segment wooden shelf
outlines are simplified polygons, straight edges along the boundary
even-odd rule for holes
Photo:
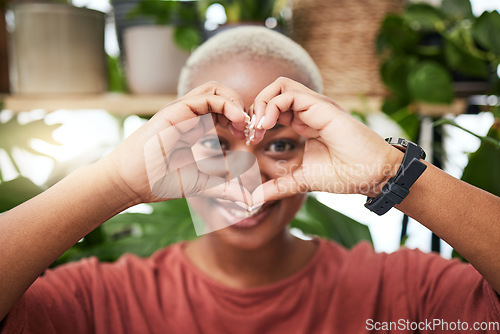
[[[8,95],[3,97],[4,104],[4,108],[15,112],[28,111],[35,109],[42,109],[49,112],[61,109],[79,110],[90,109],[103,109],[108,111],[113,114],[122,115],[139,115],[148,116],[155,113],[164,106],[176,99],[176,95],[141,95],[119,94],[108,93],[110,94],[82,95],[19,95]]]
[[[16,112],[28,111],[36,109],[42,109],[48,112],[61,109],[77,110],[92,109],[102,109],[117,115],[132,115],[149,116],[154,114],[164,106],[176,99],[176,95],[146,95],[118,94],[108,93],[106,94],[84,95],[52,95],[48,94],[40,95],[5,95],[0,97],[4,103],[4,108]],[[371,97],[339,96],[334,99],[341,107],[350,112],[354,111],[366,114],[379,112],[383,101],[383,97]],[[421,104],[417,107],[422,115],[438,117],[447,114],[452,114],[457,115],[463,113],[466,107],[466,103],[465,99],[457,99],[450,105],[437,105]]]
[[[146,95],[116,94],[111,93],[107,94],[83,95],[49,95],[51,94],[37,95],[33,94],[27,95],[5,95],[2,97],[4,104],[4,108],[16,112],[29,111],[35,109],[42,109],[49,112],[60,109],[78,110],[85,109],[103,109],[108,111],[113,114],[124,115],[130,115],[132,114],[145,116],[154,114],[165,105],[175,100],[176,95]],[[340,96],[335,101],[347,111],[357,111],[363,113],[371,113],[379,111],[382,101],[382,97],[368,97]]]

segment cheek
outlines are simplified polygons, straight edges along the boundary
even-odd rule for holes
[[[285,159],[274,159],[267,157],[261,158],[259,161],[259,165],[263,173],[265,173],[268,178],[272,179],[284,176],[291,173],[302,165],[302,158],[303,156],[302,153],[288,157]]]

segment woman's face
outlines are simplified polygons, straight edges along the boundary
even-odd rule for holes
[[[267,202],[253,215],[245,219],[241,218],[246,212],[234,204],[220,200],[208,198],[193,198],[189,200],[191,206],[207,224],[222,225],[232,225],[209,234],[209,236],[242,249],[254,249],[264,246],[272,240],[288,233],[286,227],[303,203],[306,195],[301,194],[271,202]],[[228,128],[218,124],[216,130],[221,150],[240,151],[246,151],[255,155],[260,171],[262,183],[290,172],[302,163],[305,140],[297,134],[291,128],[279,125],[272,129],[267,131],[261,142],[247,146],[245,140],[234,137]],[[262,90],[280,76],[285,76],[297,81],[303,77],[291,66],[276,61],[240,60],[205,66],[197,75],[192,89],[208,81],[215,81],[232,89],[240,95],[247,109],[252,105],[255,98]],[[219,149],[217,137],[209,133],[206,138],[199,141],[197,145],[202,145],[201,150]],[[260,184],[251,181],[243,184]],[[248,189],[251,193],[253,185]]]

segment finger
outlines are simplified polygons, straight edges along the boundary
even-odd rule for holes
[[[200,184],[204,183],[203,189],[197,192],[196,196],[215,198],[232,201],[245,210],[252,204],[250,203],[252,197],[251,193],[238,182],[238,179],[229,180],[229,181],[222,178],[210,176],[201,173],[200,178]]]
[[[288,78],[280,77],[271,84],[261,91],[255,100],[253,106],[257,119],[257,128],[265,129],[269,129],[273,127],[279,115],[275,110],[266,110],[267,104],[274,98],[282,94],[295,91],[296,92],[305,94],[320,101],[332,103],[332,100],[322,95],[315,92],[304,85]],[[282,113],[290,109],[288,108],[282,108]],[[268,116],[268,112],[272,112],[273,113]],[[262,118],[265,114],[265,118],[263,121]]]
[[[312,190],[311,189],[305,180],[302,173],[302,168],[296,170],[293,174],[290,174],[267,181],[253,191],[252,196],[253,205],[269,201],[277,200],[295,195],[295,194],[304,193]]]
[[[327,103],[323,100],[302,92],[292,91],[294,92],[287,92],[275,97],[268,102],[265,109],[266,117],[266,123],[267,123],[269,115],[269,121],[276,122],[281,113],[284,111],[293,110],[293,117],[286,119],[291,114],[283,115],[284,120],[289,120],[291,127],[295,124],[293,123],[304,124],[317,131],[323,130],[327,125],[331,123],[338,114],[346,114],[331,103]],[[265,124],[262,128],[266,128],[267,124]]]
[[[244,123],[248,117],[248,116],[240,106],[229,100],[225,97],[207,94],[186,98],[179,102],[176,106],[179,110],[176,112],[172,112],[168,113],[168,119],[171,124],[176,124],[191,118],[193,118],[210,113],[214,113],[223,115],[233,123]]]
[[[195,88],[189,92],[184,96],[189,98],[195,96],[209,94],[220,96],[224,97],[241,107],[244,111],[245,107],[243,100],[240,95],[230,88],[220,84],[214,81],[210,81]]]
[[[241,130],[237,129],[233,124],[230,124],[229,126],[230,132],[231,130],[232,135],[241,140],[246,139],[246,137],[244,131],[246,129]]]

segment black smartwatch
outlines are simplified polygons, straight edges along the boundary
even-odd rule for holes
[[[390,137],[385,139],[389,143],[405,153],[401,164],[395,176],[389,179],[383,188],[381,193],[377,197],[373,198],[368,197],[365,207],[379,215],[383,215],[395,205],[400,203],[409,193],[410,188],[425,170],[427,166],[419,159],[425,159],[426,154],[423,149],[414,143],[405,139],[400,138],[394,139]]]

